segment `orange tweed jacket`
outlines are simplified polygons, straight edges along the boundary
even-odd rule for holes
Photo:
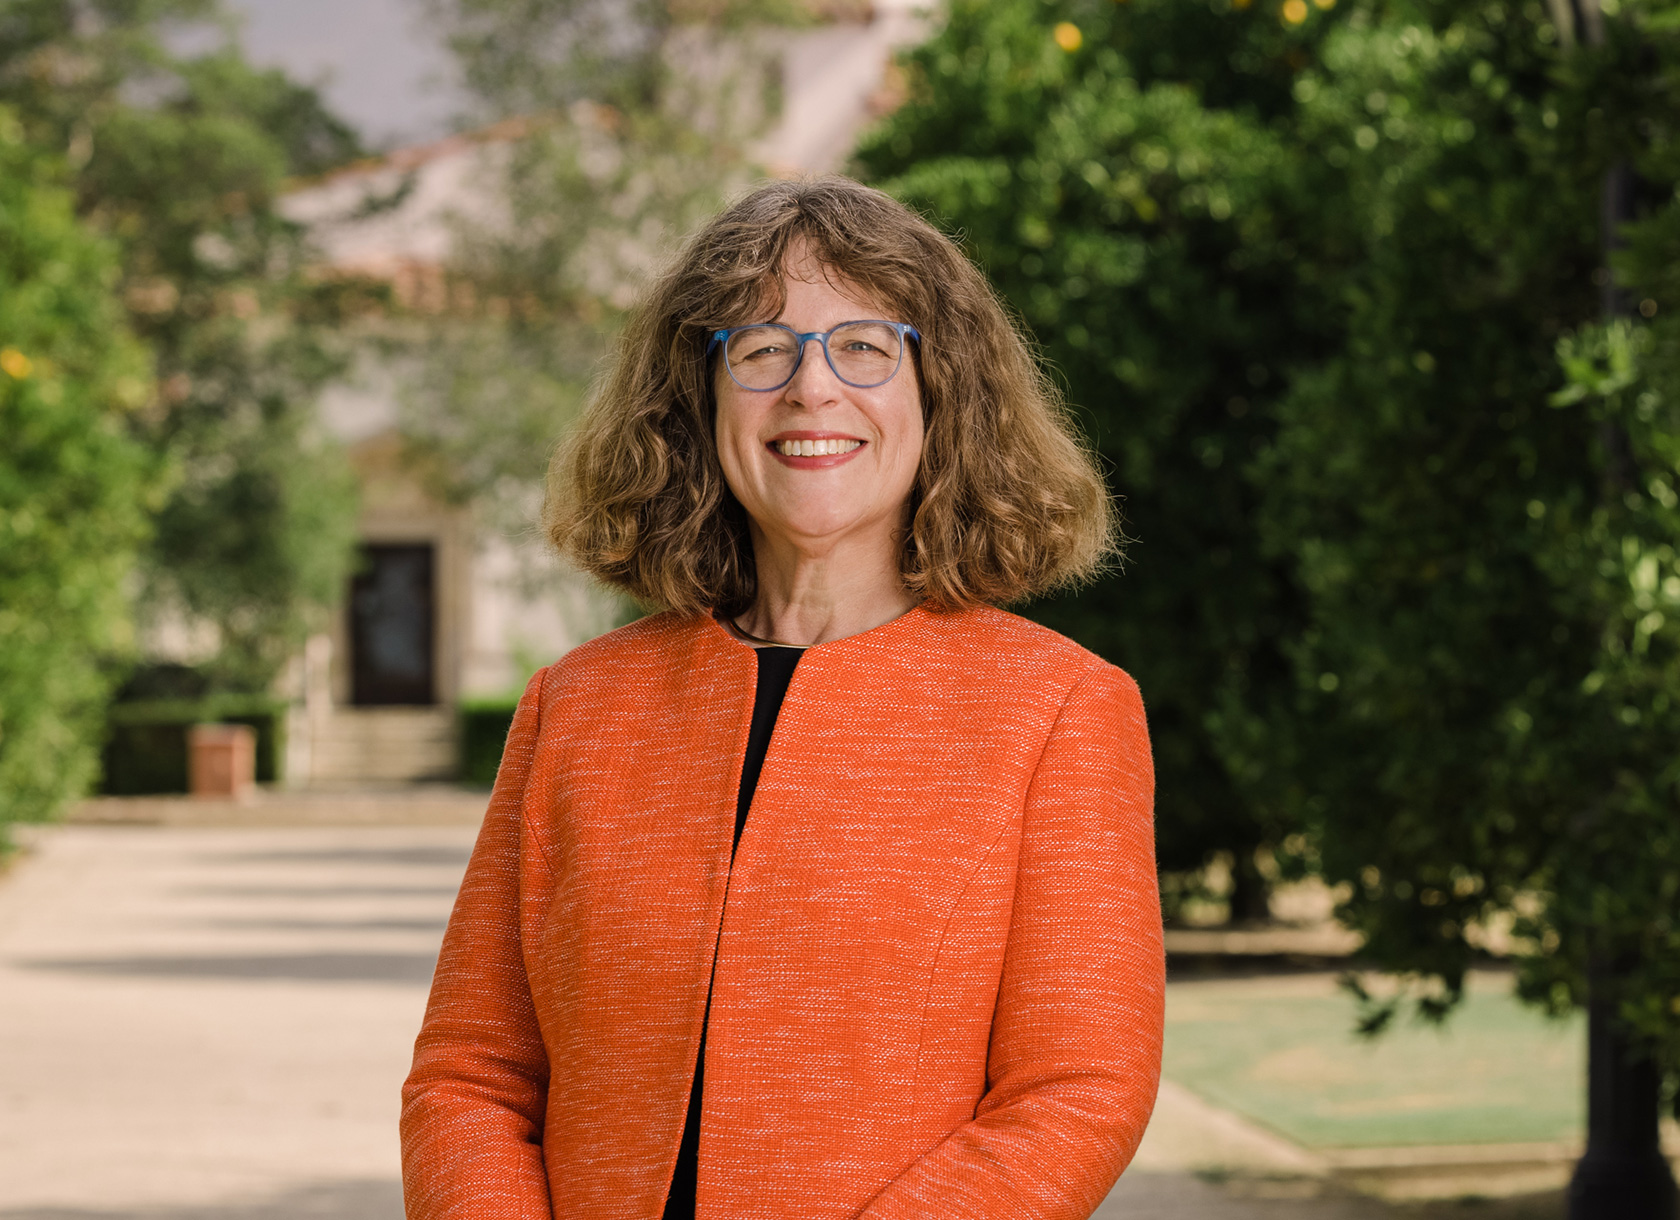
[[[1131,1159],[1154,1105],[1161,1051],[1164,962],[1153,855],[1152,772],[1142,704],[1129,677],[1061,636],[999,610],[916,610],[880,628],[808,649],[793,674],[732,868],[734,807],[753,705],[755,654],[711,618],[659,614],[580,647],[532,679],[515,717],[488,813],[449,924],[403,1099],[401,1128],[407,1217],[419,1220],[659,1220],[678,1151],[713,970],[698,1178],[698,1220],[1084,1220]]]

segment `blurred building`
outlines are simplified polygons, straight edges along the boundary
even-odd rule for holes
[[[331,631],[311,640],[286,679],[290,700],[284,773],[288,785],[330,787],[453,778],[459,771],[458,720],[462,700],[504,698],[517,691],[532,670],[611,625],[614,607],[578,577],[558,570],[533,532],[508,536],[471,505],[446,503],[406,461],[396,380],[372,360],[322,398],[323,424],[350,449],[362,486],[361,562]],[[339,172],[292,195],[287,214],[308,225],[332,269],[386,281],[400,300],[421,303],[443,289],[456,215],[494,221],[495,196],[483,188],[526,127],[518,121],[395,153]],[[781,108],[756,150],[758,162],[780,175],[839,169],[860,129],[896,99],[890,58],[924,31],[926,18],[914,0],[878,0],[873,4],[834,4],[820,24],[780,35],[764,45],[779,60]]]

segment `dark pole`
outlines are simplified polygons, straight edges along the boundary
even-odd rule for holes
[[[1569,1220],[1674,1220],[1676,1213],[1676,1184],[1659,1144],[1660,1075],[1648,1059],[1641,1057],[1624,1034],[1615,1011],[1615,973],[1605,955],[1595,953],[1589,967],[1588,1036],[1588,1144],[1569,1185]]]
[[[1617,1014],[1617,964],[1602,946],[1593,951],[1588,968],[1588,1126],[1586,1150],[1575,1168],[1569,1187],[1569,1220],[1677,1220],[1676,1182],[1660,1146],[1661,1075],[1629,1036]],[[1635,181],[1630,165],[1620,160],[1606,172],[1601,202],[1602,306],[1606,320],[1628,315],[1630,302],[1614,282],[1609,256],[1621,243],[1619,228],[1634,217]],[[1598,0],[1554,0],[1554,7],[1566,9],[1569,23],[1559,22],[1567,41],[1602,46],[1605,32]],[[1618,425],[1606,423],[1607,482],[1618,495],[1635,483],[1628,442]]]

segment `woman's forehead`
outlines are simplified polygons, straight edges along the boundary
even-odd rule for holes
[[[836,260],[821,257],[806,245],[800,243],[791,246],[777,268],[761,280],[759,293],[754,303],[755,314],[765,320],[777,320],[786,308],[790,295],[805,296],[801,288],[819,288],[834,292],[856,307],[859,317],[891,318],[894,309],[890,300],[849,275]]]

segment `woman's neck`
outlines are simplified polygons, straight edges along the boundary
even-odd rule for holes
[[[897,549],[869,548],[869,554],[847,554],[842,546],[818,555],[787,545],[779,546],[754,531],[758,593],[752,606],[734,620],[745,632],[762,640],[804,647],[859,634],[894,620],[918,603],[904,587],[897,564]]]

